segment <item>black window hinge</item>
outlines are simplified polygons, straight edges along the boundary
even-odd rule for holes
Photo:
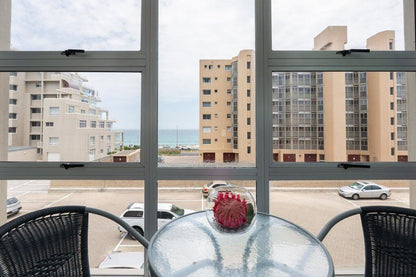
[[[369,168],[372,166],[364,164],[347,163],[340,163],[336,166],[339,168],[344,168],[345,170],[349,168]]]
[[[65,168],[66,170],[70,168],[80,167],[84,167],[86,165],[82,163],[62,163],[61,165],[60,163],[60,168]]]
[[[78,53],[85,53],[85,50],[81,49],[68,49],[66,50],[62,52],[61,51],[61,55],[66,55],[67,57],[72,55],[76,55]]]
[[[370,49],[351,49],[347,50],[337,51],[336,54],[342,54],[342,56],[346,56],[348,53],[348,55],[352,53],[353,52],[370,52]]]

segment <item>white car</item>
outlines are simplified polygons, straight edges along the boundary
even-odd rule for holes
[[[215,180],[217,181],[211,181],[210,183],[206,184],[203,185],[202,189],[202,193],[204,197],[208,197],[208,196],[214,188],[221,186],[231,187],[232,185],[229,183],[225,181]]]
[[[11,197],[7,199],[7,217],[18,213],[22,207],[21,202],[15,197]]]
[[[120,217],[142,235],[144,234],[144,203],[131,203],[127,208]],[[194,210],[184,209],[177,206],[173,204],[167,203],[158,203],[158,209],[157,213],[158,223],[158,228],[159,228],[170,221],[174,219],[189,213],[195,212]],[[124,233],[126,231],[122,226],[118,226],[119,231]]]
[[[124,268],[143,269],[144,261],[144,252],[113,252],[115,253],[108,254],[101,262],[98,267],[99,268]]]
[[[354,200],[361,198],[379,198],[382,200],[384,200],[391,196],[391,190],[386,187],[372,182],[364,181],[356,181],[352,185],[339,188],[338,194],[344,197],[352,198]]]

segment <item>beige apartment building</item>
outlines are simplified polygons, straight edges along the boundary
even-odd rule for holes
[[[402,72],[274,72],[272,78],[273,160],[277,162],[357,161],[407,161],[407,107],[406,74]],[[253,51],[243,49],[238,56],[230,60],[200,60],[200,148],[201,160],[205,162],[238,162],[254,162],[254,93],[254,69],[251,65],[250,72],[240,66],[254,57]],[[314,50],[343,50],[347,40],[347,26],[329,26],[314,38]],[[395,38],[394,31],[383,31],[367,39],[367,48],[371,50],[395,50]],[[237,129],[236,133],[228,133],[229,121],[223,114],[237,119],[231,127]],[[223,66],[236,64],[236,70],[226,71]],[[249,113],[243,106],[251,103]],[[250,74],[251,87],[245,82]],[[230,101],[238,102],[230,107],[226,104]],[[220,93],[231,89],[231,95]],[[229,78],[231,82],[217,82]],[[233,159],[225,159],[232,153]],[[254,60],[249,61],[254,65]],[[250,154],[246,155],[249,148]]]
[[[123,142],[122,132],[112,131],[113,122],[109,117],[108,111],[100,108],[96,105],[101,101],[96,91],[84,84],[88,81],[76,73],[45,72],[10,72],[9,106],[9,131],[8,135],[9,155],[9,160],[22,161],[91,161],[106,157],[107,153],[119,150]]]
[[[242,50],[237,56],[227,60],[200,60],[200,157],[203,162],[235,162],[240,161],[255,162],[255,110],[254,93],[255,85],[254,50]]]

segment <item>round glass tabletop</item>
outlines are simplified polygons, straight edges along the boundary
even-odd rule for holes
[[[150,268],[153,274],[157,276],[257,276],[309,276],[313,277],[326,276],[333,276],[334,272],[332,259],[323,244],[312,235],[300,227],[285,220],[277,217],[261,213],[257,214],[251,226],[244,232],[235,233],[223,232],[213,228],[208,221],[211,211],[201,211],[178,218],[165,225],[154,235],[149,244],[148,253]]]

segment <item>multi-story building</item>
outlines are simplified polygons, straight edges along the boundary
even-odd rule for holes
[[[273,72],[272,79],[273,160],[277,162],[291,162],[302,161],[306,162],[327,161],[407,161],[407,126],[406,73],[399,72]],[[225,153],[229,149],[217,147],[210,142],[218,140],[218,134],[205,127],[219,128],[227,126],[228,122],[224,125],[223,115],[230,113],[223,103],[230,101],[230,97],[208,93],[217,88],[218,84],[211,81],[212,77],[219,79],[236,77],[239,81],[228,84],[237,103],[246,100],[246,89],[243,76],[229,72],[221,71],[220,67],[215,68],[220,61],[202,60],[200,66],[201,88],[200,137],[201,143],[200,151],[204,161],[210,161],[209,155],[213,155],[216,162],[227,162]],[[342,50],[347,40],[347,28],[343,26],[330,26],[314,38],[314,50]],[[394,50],[395,44],[394,31],[383,31],[367,39],[367,47],[372,50]],[[231,140],[239,146],[233,149],[235,161],[253,161],[245,156],[245,148],[251,147],[254,151],[254,129],[251,129],[250,140],[241,131]],[[238,120],[238,125],[231,127],[244,130],[253,121]],[[231,107],[231,115],[241,120],[244,115],[239,115],[241,104],[237,104],[238,109]],[[244,49],[232,62],[239,63],[239,57],[249,51]],[[254,85],[250,90],[250,96],[254,103]],[[221,106],[208,107],[212,101]],[[252,105],[250,117],[254,117],[254,105]],[[250,74],[254,79],[254,69]],[[249,54],[254,58],[254,52]]]
[[[254,50],[242,50],[237,56],[227,60],[200,60],[200,150],[202,162],[232,162],[241,161],[254,162],[255,158],[255,122],[254,118],[255,112],[254,91],[255,87],[254,68]]]
[[[85,86],[86,79],[77,74],[54,72],[49,73],[43,72],[10,72],[9,106],[9,136],[8,140],[9,148],[13,149],[19,146],[36,148],[36,160],[49,161],[91,161],[105,157],[108,153],[119,149],[123,142],[122,133],[111,130],[113,121],[109,119],[108,111],[100,108],[96,105],[101,101],[96,91]],[[18,155],[11,158],[20,160]]]

